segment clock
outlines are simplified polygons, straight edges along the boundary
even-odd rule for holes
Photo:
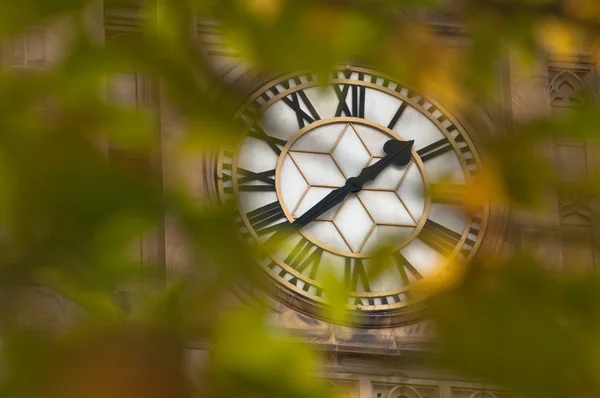
[[[222,150],[216,161],[215,174],[216,188],[221,201],[235,201],[239,212],[238,232],[247,242],[260,245],[277,240],[277,249],[256,261],[272,282],[270,292],[297,310],[317,316],[324,316],[328,294],[325,279],[333,275],[345,283],[349,291],[347,306],[354,323],[366,326],[386,326],[415,320],[424,305],[413,294],[414,285],[423,279],[440,277],[456,260],[468,261],[480,247],[490,218],[490,205],[485,203],[467,215],[461,205],[461,191],[480,171],[481,159],[472,139],[458,121],[438,103],[375,71],[356,67],[336,69],[328,86],[320,85],[315,74],[303,72],[283,76],[265,85],[250,97],[239,114],[248,131],[237,147]],[[373,253],[383,243],[389,248],[391,266],[379,273],[373,273]],[[442,189],[446,194],[432,198],[431,191]]]

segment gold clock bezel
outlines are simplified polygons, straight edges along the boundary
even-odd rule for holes
[[[425,108],[424,104],[429,103],[442,113],[458,131],[467,144],[475,159],[479,170],[483,162],[479,154],[480,149],[475,145],[463,126],[453,115],[434,99],[418,95],[411,97],[402,94],[398,91],[374,83],[351,79],[333,79],[327,84],[350,84],[361,85],[387,93],[406,102],[434,123],[449,140],[461,164],[467,182],[472,178],[465,160],[460,154],[460,149],[452,136],[445,126]],[[422,318],[425,301],[420,301],[368,306],[347,306],[350,313],[350,323],[356,326],[385,327],[400,325],[416,321]],[[327,301],[319,297],[308,296],[307,292],[289,284],[284,284],[263,265],[264,270],[274,282],[268,292],[279,300],[307,314],[326,319]],[[467,258],[467,262],[484,245],[489,248],[497,248],[497,233],[490,240],[487,232],[492,223],[494,232],[504,230],[505,211],[501,208],[494,208],[488,203],[483,210],[484,216],[477,239]],[[268,89],[279,83],[309,72],[299,71],[273,79],[262,86],[245,101],[236,117],[240,117],[243,111],[256,102],[257,98]],[[261,113],[275,102],[294,91],[316,86],[316,81],[297,85],[271,98],[256,111]],[[472,220],[469,217],[460,240],[448,258],[447,267],[441,267],[440,273],[449,272],[452,265],[451,260],[458,254],[467,238]],[[407,88],[411,94],[417,92],[404,84],[397,83],[391,78],[369,69],[358,67],[347,67],[337,69],[366,74],[394,82],[398,87]],[[223,175],[221,153],[217,156],[215,173],[217,180],[216,189],[219,200],[223,201],[225,196],[223,187],[218,180]],[[290,273],[321,288],[320,284],[299,273],[279,260],[274,259]],[[352,297],[368,298],[385,297],[387,292],[353,292]],[[247,229],[257,242],[258,238],[244,214],[240,212]],[[293,142],[305,130],[316,128],[313,123],[297,133],[289,142]],[[384,127],[364,119],[355,119],[354,123],[374,124],[377,129]],[[412,288],[410,287],[394,290],[394,294],[402,293]],[[283,157],[279,157],[276,174],[280,168]],[[236,178],[232,178],[235,193],[237,183]],[[430,207],[430,196],[427,194],[427,206]],[[278,192],[278,198],[283,207],[285,206]],[[286,211],[288,219],[292,216]],[[338,120],[352,118],[334,118]]]

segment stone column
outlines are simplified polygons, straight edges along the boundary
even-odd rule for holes
[[[557,267],[560,263],[561,253],[560,249],[558,227],[559,223],[558,206],[555,192],[547,192],[543,212],[513,211],[512,228],[514,235],[516,249],[522,248],[533,251],[551,268]],[[525,71],[519,64],[517,58],[511,58],[510,65],[510,83],[512,111],[514,124],[518,126],[534,119],[548,117],[551,113],[550,96],[548,82],[548,60],[543,54],[539,54],[533,70]],[[550,163],[555,164],[553,143],[550,141],[540,144],[539,150],[543,157]],[[527,167],[525,159],[522,167]]]
[[[55,332],[83,317],[83,311],[76,305],[46,287],[31,285],[4,287],[0,292],[0,299],[3,304],[0,316],[2,320],[2,332],[11,326],[24,327],[45,332]],[[74,23],[66,17],[53,21],[43,26],[30,26],[20,35],[2,44],[2,66],[9,68],[18,69],[24,73],[34,72],[38,69],[51,68],[61,62],[68,50],[68,44]],[[103,2],[99,0],[90,4],[84,12],[84,25],[93,39],[102,43],[104,39],[103,18]],[[104,143],[98,143],[102,147]]]
[[[573,190],[569,192],[562,192],[558,197],[563,260],[563,268],[570,272],[583,272],[591,270],[597,265],[598,249],[600,240],[598,216],[598,201],[584,193]],[[551,58],[549,65],[549,85],[552,110],[559,117],[575,110],[581,104],[583,92],[597,93],[597,69],[592,55],[583,49],[579,49],[572,55]],[[554,143],[557,172],[562,181],[575,183],[587,178],[598,170],[597,158],[599,149],[597,143],[592,140],[567,137],[570,132],[566,131],[567,138],[558,137]]]

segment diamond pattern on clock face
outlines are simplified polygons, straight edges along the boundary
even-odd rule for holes
[[[363,168],[367,166],[371,158],[370,154],[355,131],[352,125],[350,125],[343,133],[341,137],[332,151],[332,155],[336,162],[336,163],[344,174],[346,178],[355,177],[359,175]]]
[[[411,216],[399,198],[394,192],[386,191],[362,191],[357,194],[360,200],[375,222],[382,224],[410,226],[416,226],[416,222]]]
[[[383,149],[384,144],[390,139],[390,136],[383,134],[378,130],[368,126],[356,124],[353,127],[356,133],[360,136],[363,143],[371,154],[376,157],[382,157],[386,155]]]
[[[396,242],[402,242],[409,238],[419,223],[423,215],[425,202],[424,182],[419,168],[412,160],[407,166],[391,165],[381,172],[375,180],[365,184],[360,192],[351,194],[341,203],[320,216],[303,229],[302,233],[324,246],[346,255],[359,254],[368,254],[380,244],[392,239]],[[295,141],[284,158],[279,182],[284,203],[294,219],[298,218],[334,190],[344,185],[347,178],[358,176],[364,168],[377,162],[384,156],[383,145],[393,137],[377,129],[352,123],[332,123],[310,130]]]
[[[325,125],[319,128],[318,134],[313,134],[310,132],[302,136],[294,143],[293,148],[294,151],[301,151],[320,152],[328,154],[334,146],[348,126],[346,123],[332,123],[334,124]]]
[[[293,210],[292,215],[297,218],[303,214],[312,207],[316,204],[328,194],[335,189],[334,188],[311,186],[306,192],[303,198],[297,202],[297,207]],[[339,208],[342,204],[339,204],[326,212],[317,218],[317,220],[332,220],[336,213]]]
[[[290,151],[289,155],[297,165],[302,174],[311,185],[330,186],[338,187],[344,185],[345,181],[344,177],[330,155],[326,154],[313,153],[295,152]]]
[[[371,231],[374,225],[373,220],[356,196],[352,193],[343,205],[334,221],[334,223],[344,236],[345,240],[354,252],[359,252]]]
[[[305,231],[319,241],[338,250],[345,252],[352,251],[333,222],[315,220],[305,227]]]
[[[392,245],[397,243],[397,242],[406,240],[412,234],[416,227],[393,226],[389,225],[376,225],[366,241],[362,251],[366,253],[372,252],[372,251],[377,249],[381,245],[388,244]]]
[[[418,221],[423,215],[425,202],[423,201],[425,187],[422,177],[418,168],[413,166],[411,166],[403,180],[396,191],[406,208],[413,216]]]
[[[414,163],[415,162],[411,162],[405,166],[395,166],[386,168],[372,181],[367,182],[363,187],[363,190],[377,189],[380,190],[395,190],[403,180],[405,175]],[[380,160],[382,158],[372,158],[368,165],[370,166]]]
[[[286,157],[282,164],[281,173],[287,177],[281,181],[281,189],[284,202],[289,203],[299,202],[309,188],[308,183],[296,165],[290,157]]]

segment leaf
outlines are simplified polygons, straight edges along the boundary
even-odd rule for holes
[[[592,364],[594,354],[587,349],[596,337],[593,317],[598,312],[597,302],[597,278],[585,282],[551,274],[527,254],[518,254],[515,258],[505,262],[493,261],[494,266],[486,266],[485,256],[472,266],[462,283],[431,300],[431,313],[439,331],[440,345],[444,365],[473,376],[482,378],[528,396],[560,396],[570,391],[577,391],[584,395],[594,390],[597,383]],[[586,306],[586,311],[576,310],[579,300],[594,302],[593,306]],[[583,288],[584,284],[588,284],[579,295],[574,295],[575,287]]]
[[[23,31],[27,27],[34,25],[40,25],[46,23],[49,19],[57,17],[68,13],[82,10],[85,5],[90,2],[87,0],[38,0],[29,2],[26,7],[22,4],[13,2],[8,0],[4,0],[0,2],[0,9],[2,9],[2,13],[0,13],[0,38],[4,38],[10,35],[16,34]]]
[[[328,305],[328,308],[325,314],[326,319],[327,319],[334,323],[345,324],[349,320],[349,315],[347,307],[348,299],[348,289],[343,280],[337,275],[332,272],[329,272],[323,276],[323,285],[326,292],[326,297]]]
[[[218,393],[228,395],[243,394],[248,397],[261,397],[265,396],[282,397],[326,397],[331,396],[332,391],[323,381],[316,378],[317,356],[307,346],[285,337],[267,326],[262,312],[249,308],[224,314],[214,332],[213,351],[211,370]]]
[[[561,55],[572,53],[576,51],[578,43],[580,40],[576,27],[570,25],[556,18],[548,18],[542,20],[537,23],[536,32],[538,39],[549,52]]]

